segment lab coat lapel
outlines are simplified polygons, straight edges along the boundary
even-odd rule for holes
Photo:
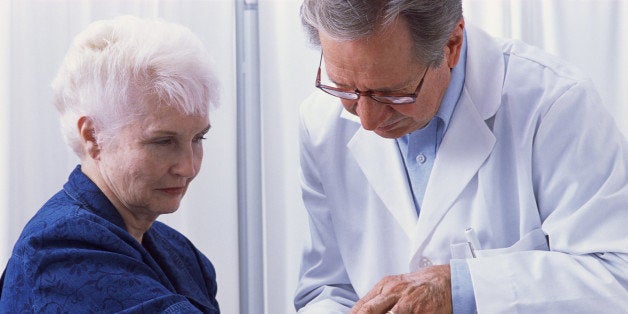
[[[411,240],[416,225],[417,217],[403,164],[395,140],[383,138],[370,131],[360,128],[347,145],[360,168],[363,172],[372,188],[385,205],[392,215],[401,226]]]
[[[472,179],[489,156],[496,141],[494,136],[481,115],[476,109],[467,94],[463,91],[462,99],[458,103],[449,127],[438,151],[426,190],[418,223],[415,238],[415,256],[412,261],[412,265],[416,264],[423,246],[430,235]]]
[[[467,100],[459,103],[459,108],[453,117],[448,131],[437,154],[432,172],[426,191],[426,197],[423,202],[425,210],[424,221],[432,227],[442,217],[465,187],[475,175],[490,154],[495,144],[495,138],[490,129],[471,103]]]
[[[420,262],[421,256],[435,229],[460,196],[492,152],[496,140],[487,123],[494,116],[500,105],[505,66],[500,49],[495,49],[496,44],[490,36],[469,24],[466,28],[468,39],[467,62],[464,87],[460,99],[452,116],[447,130],[439,148],[426,190],[419,219],[413,239],[414,255],[410,265],[411,269],[416,269]]]

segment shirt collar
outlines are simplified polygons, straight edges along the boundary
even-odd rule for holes
[[[433,119],[437,119],[437,132],[436,145],[439,146],[448,127],[452,114],[459,99],[464,85],[466,68],[466,59],[467,47],[466,30],[463,33],[463,40],[459,60],[456,66],[451,71],[451,78],[442,100],[438,111]],[[400,138],[402,144],[407,145],[411,137],[418,136],[421,130],[418,130],[411,133],[407,134]]]
[[[466,31],[463,34],[463,40],[458,63],[451,71],[451,77],[449,85],[441,102],[440,108],[436,114],[436,117],[440,118],[443,124],[442,133],[440,137],[439,143],[447,128],[456,105],[463,89],[465,79],[466,59],[467,46]]]

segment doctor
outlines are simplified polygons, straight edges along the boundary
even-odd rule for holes
[[[308,211],[311,237],[303,256],[295,307],[302,313],[407,313],[432,312],[529,313],[539,311],[550,313],[583,312],[627,313],[628,305],[628,144],[601,103],[591,81],[570,65],[519,41],[497,41],[482,31],[465,25],[460,0],[390,1],[303,0],[301,18],[312,42],[322,47],[321,63],[316,76],[317,91],[303,103],[301,111],[301,156],[303,200]]]

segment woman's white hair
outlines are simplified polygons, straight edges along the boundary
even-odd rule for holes
[[[187,114],[208,115],[210,109],[217,107],[219,99],[218,83],[213,74],[210,65],[210,58],[201,41],[186,27],[156,19],[142,19],[131,16],[122,16],[114,19],[95,21],[75,37],[55,78],[52,83],[53,101],[60,114],[62,132],[67,143],[80,158],[84,155],[77,126],[79,117],[86,116],[93,120],[98,143],[105,143],[115,135],[117,130],[141,118],[146,103],[171,106]]]

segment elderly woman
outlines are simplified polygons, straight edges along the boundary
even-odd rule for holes
[[[155,219],[161,215],[176,211],[190,183],[199,172],[203,153],[202,142],[210,127],[208,112],[218,101],[217,83],[211,72],[207,54],[201,42],[187,28],[157,20],[145,20],[126,16],[115,19],[95,22],[76,37],[53,84],[54,102],[60,113],[63,133],[69,145],[81,160],[62,189],[43,206],[26,226],[15,246],[4,275],[0,300],[0,312],[136,312],[219,313],[216,294],[215,270],[210,261],[183,235]]]

